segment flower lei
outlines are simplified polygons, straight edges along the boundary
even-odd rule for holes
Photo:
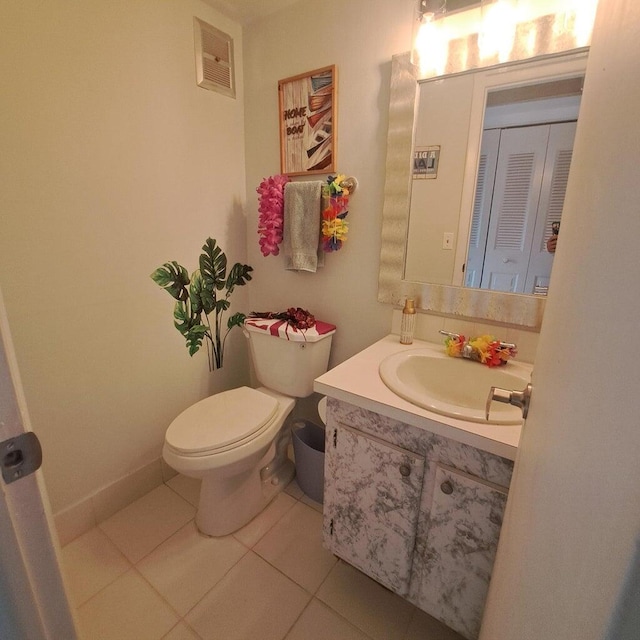
[[[259,245],[263,256],[279,255],[279,245],[282,241],[283,237],[284,205],[284,186],[291,180],[285,175],[276,175],[263,180],[256,190],[260,197],[258,232],[260,236]]]
[[[501,366],[506,365],[509,359],[514,358],[517,354],[516,348],[501,346],[501,342],[494,337],[489,335],[483,335],[478,337],[469,339],[468,343],[472,348],[470,359],[480,362],[490,367]],[[463,349],[467,342],[465,336],[461,335],[458,338],[450,337],[445,338],[445,350],[448,355],[454,357],[462,357]]]
[[[349,191],[340,185],[345,179],[344,175],[328,176],[327,184],[323,186],[322,193],[322,247],[325,252],[338,251],[347,238],[348,224],[345,219],[348,213]]]

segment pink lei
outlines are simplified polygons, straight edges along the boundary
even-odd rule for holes
[[[291,180],[285,175],[276,175],[263,180],[256,190],[260,197],[258,232],[260,236],[259,243],[263,256],[279,255],[279,245],[283,240],[284,196],[284,186]]]

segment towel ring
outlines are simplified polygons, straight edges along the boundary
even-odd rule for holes
[[[358,185],[358,180],[354,177],[349,177],[344,179],[344,180],[340,182],[340,187],[344,188],[348,190],[350,194],[354,192]]]

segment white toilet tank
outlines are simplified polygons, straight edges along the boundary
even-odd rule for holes
[[[307,397],[313,393],[313,380],[327,371],[332,338],[335,331],[334,325],[317,321],[314,327],[304,330],[295,329],[282,320],[276,320],[256,318],[248,318],[245,322],[245,336],[249,339],[250,353],[258,381],[265,387],[291,397]]]

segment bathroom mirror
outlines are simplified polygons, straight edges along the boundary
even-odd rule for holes
[[[388,144],[378,300],[399,305],[407,295],[416,298],[421,309],[449,315],[486,320],[538,330],[542,319],[548,275],[528,283],[528,290],[537,295],[504,292],[524,290],[513,287],[514,278],[493,278],[493,289],[470,288],[481,286],[480,278],[468,268],[467,248],[474,233],[471,223],[479,189],[478,174],[487,101],[510,101],[508,95],[525,87],[542,84],[566,92],[565,82],[582,84],[588,53],[584,50],[433,79],[418,83],[416,71],[407,54],[393,57],[392,64]],[[437,149],[439,156],[435,175],[424,176],[424,163],[414,169],[414,150],[417,156],[429,149]],[[537,230],[536,243],[540,246],[550,233],[545,220]],[[418,122],[418,114],[431,112],[431,123]],[[498,258],[502,266],[512,259],[504,255]],[[420,101],[420,93],[430,98],[430,105]],[[436,123],[435,114],[442,112],[444,120]],[[420,138],[413,140],[421,128],[426,133]],[[570,120],[572,116],[560,115],[559,120]],[[444,255],[446,260],[433,260]],[[539,85],[533,92],[541,93]]]

